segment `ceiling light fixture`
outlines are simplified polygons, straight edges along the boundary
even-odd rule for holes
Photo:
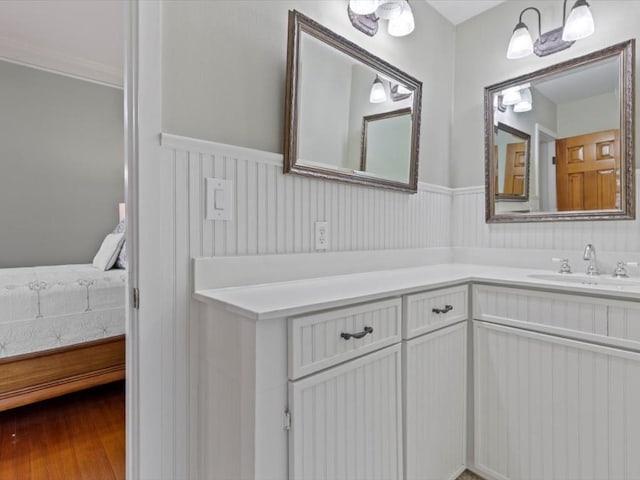
[[[378,30],[379,20],[388,20],[388,33],[392,36],[404,36],[409,34],[415,29],[415,22],[412,10],[407,0],[350,0],[348,6],[348,14],[353,27],[370,36],[374,36]]]
[[[594,33],[595,29],[594,21],[587,0],[577,0],[567,19],[566,12],[567,0],[563,1],[563,22],[562,26],[544,33],[541,30],[541,13],[536,7],[526,7],[520,14],[518,23],[515,27],[508,46],[507,59],[514,59],[523,58],[533,53],[540,57],[552,54],[567,49],[577,40],[585,38]],[[527,26],[522,20],[523,14],[530,9],[538,14],[538,30],[539,38],[533,42]]]

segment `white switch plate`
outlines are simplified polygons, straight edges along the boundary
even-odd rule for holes
[[[328,222],[315,222],[315,251],[325,251],[329,249],[329,229]]]
[[[205,215],[207,220],[215,220],[228,221],[232,220],[233,204],[233,185],[231,180],[225,180],[213,178],[205,178],[206,194],[206,211]]]

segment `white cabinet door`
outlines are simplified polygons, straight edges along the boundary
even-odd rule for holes
[[[401,399],[401,368],[400,345],[397,344],[305,378],[289,383],[289,403],[291,415],[291,428],[289,440],[290,458],[290,480],[400,480],[402,476],[402,422]]]
[[[475,382],[475,464],[479,471],[495,478],[516,480],[547,479],[637,480],[640,475],[640,354],[481,322],[474,322]]]
[[[466,451],[467,337],[467,321],[408,341],[404,344],[405,352],[405,450],[406,456],[405,471],[407,480],[440,480],[455,479],[465,469]]]

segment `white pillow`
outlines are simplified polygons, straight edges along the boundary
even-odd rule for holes
[[[111,269],[116,261],[124,240],[124,233],[111,233],[106,236],[99,250],[93,260],[93,265],[98,268],[104,271]]]

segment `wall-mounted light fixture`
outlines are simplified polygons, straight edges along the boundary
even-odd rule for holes
[[[514,29],[507,51],[507,59],[516,59],[525,57],[533,53],[541,57],[561,51],[570,47],[577,40],[585,38],[594,33],[595,29],[593,17],[588,4],[586,0],[577,0],[572,9],[567,19],[566,14],[566,8],[567,0],[564,0],[563,9],[563,22],[562,26],[542,34],[541,27],[541,13],[536,7],[526,7],[520,14],[518,23]],[[523,14],[530,9],[538,14],[538,31],[539,37],[534,43],[526,25],[522,20]]]
[[[386,91],[384,85],[382,81],[377,74],[371,88],[369,97],[370,103],[381,103],[387,101],[387,96]]]
[[[512,106],[514,112],[519,113],[526,112],[532,110],[532,104],[533,102],[530,88],[531,86],[529,82],[524,84],[508,88],[504,90],[494,98],[494,116],[496,109],[502,112],[505,112],[508,106]]]
[[[532,110],[532,95],[529,87],[525,87],[520,92],[521,96],[521,100],[513,106],[513,112],[519,113],[526,112]]]
[[[348,9],[348,14],[352,24],[355,28],[370,36],[374,36],[378,30],[379,20],[388,20],[388,33],[393,36],[405,36],[411,33],[415,27],[415,22],[411,8],[407,0],[349,0]]]

